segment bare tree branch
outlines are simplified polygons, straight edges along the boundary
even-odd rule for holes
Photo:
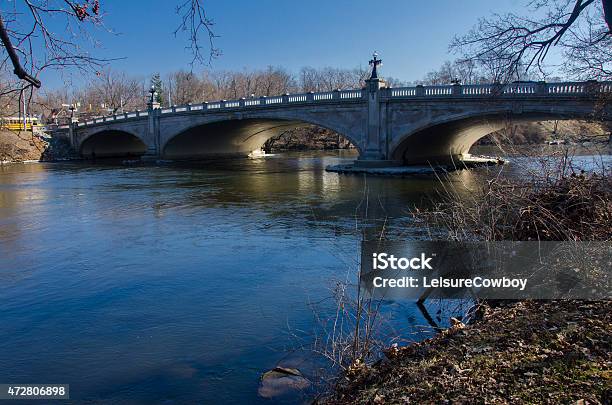
[[[1,16],[0,17],[0,38],[2,41],[14,68],[14,72],[20,79],[25,80],[35,87],[39,88],[41,85],[40,81],[28,74],[22,66],[10,39],[9,35],[6,30]]]
[[[611,0],[602,0],[602,4],[595,0],[544,0],[528,2],[529,16],[523,16],[512,13],[502,15],[496,14],[489,18],[482,18],[477,25],[468,34],[455,37],[450,46],[451,50],[461,53],[463,60],[470,60],[480,64],[496,64],[505,80],[523,75],[534,69],[543,75],[548,71],[545,62],[551,49],[558,46],[565,53],[566,61],[574,64],[574,70],[579,62],[584,64],[583,68],[587,70],[589,66],[598,64],[583,59],[592,52],[580,53],[576,50],[580,47],[593,47],[600,42],[607,42],[612,35],[604,13]],[[599,64],[603,63],[602,72],[607,71],[612,59],[600,60]],[[590,32],[597,35],[584,35],[584,30],[590,26]],[[567,62],[564,67],[569,68]]]
[[[190,49],[193,58],[191,63],[192,67],[196,62],[204,64],[210,64],[212,59],[221,55],[221,51],[214,46],[214,39],[217,37],[212,30],[214,23],[210,18],[208,18],[201,0],[187,0],[176,8],[176,13],[181,17],[181,22],[174,32],[175,36],[180,32],[186,32],[189,42],[187,49]],[[209,45],[208,50],[208,60],[206,60],[203,54],[203,49],[200,40],[203,35],[207,36]]]
[[[3,41],[7,50],[5,55],[0,61],[0,69],[4,69],[9,61],[13,64],[15,71],[20,78],[38,84],[38,77],[43,70],[48,69],[60,70],[66,68],[76,69],[86,72],[99,72],[110,62],[118,58],[108,59],[100,58],[90,54],[88,49],[97,45],[94,36],[94,29],[105,28],[99,0],[17,0],[8,3],[0,4],[0,28],[5,27]],[[184,3],[177,7],[177,12],[181,17],[181,22],[175,33],[185,30],[188,34],[189,46],[193,54],[192,66],[195,62],[204,62],[205,47],[200,42],[203,33],[207,33],[211,58],[220,55],[220,51],[214,47],[213,40],[215,36],[212,31],[213,22],[207,17],[201,0],[180,0]]]

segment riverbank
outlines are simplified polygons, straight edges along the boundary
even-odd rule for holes
[[[496,308],[484,307],[481,320],[467,326],[459,323],[431,339],[407,347],[389,351],[386,359],[369,368],[362,368],[347,376],[327,402],[332,404],[411,403],[555,403],[607,404],[612,400],[612,385],[610,381],[612,358],[609,349],[611,344],[610,327],[612,323],[612,301],[596,302],[564,301],[541,302],[526,301]]]
[[[324,128],[313,126],[306,126],[308,127],[297,128],[289,130],[275,137],[271,138],[264,144],[263,149],[270,152],[317,150],[354,149],[354,146],[347,139],[332,131]]]
[[[15,163],[26,162],[67,160],[77,158],[66,139],[48,138],[37,135],[29,131],[23,131],[17,132],[8,130],[0,129],[0,164],[5,163]]]
[[[612,356],[609,349],[612,342],[612,301],[587,302],[583,301],[524,301],[494,308],[483,305],[480,319],[467,326],[455,319],[452,327],[433,338],[404,348],[392,348],[386,351],[387,359],[371,366],[355,363],[342,378],[328,402],[337,404],[372,403],[532,403],[608,404],[612,399]],[[499,241],[612,241],[612,178],[609,165],[594,167],[587,173],[570,157],[551,158],[542,159],[523,177],[512,179],[497,177],[470,189],[471,199],[462,199],[450,189],[438,203],[426,210],[413,212],[416,221],[433,239]],[[587,266],[577,266],[575,272],[589,271]]]
[[[41,159],[43,154],[47,147],[47,142],[29,132],[22,131],[18,132],[0,129],[0,162],[5,163],[32,161],[37,161]]]

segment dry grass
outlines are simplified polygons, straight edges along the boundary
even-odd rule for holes
[[[612,343],[609,328],[612,321],[612,302],[551,301],[546,303],[525,302],[495,309],[488,309],[482,322],[467,326],[458,324],[434,338],[398,350],[388,360],[357,375],[347,376],[332,397],[328,398],[328,403],[347,404],[410,403],[421,404],[471,404],[475,403],[516,404],[548,403],[553,404],[608,404],[612,398],[612,385],[610,381],[610,366],[612,359],[609,348]]]
[[[470,190],[469,196],[459,196],[455,188],[445,187],[439,202],[434,203],[434,208],[426,211],[417,210],[413,212],[416,219],[434,235],[440,236],[440,230],[448,232],[442,237],[457,241],[476,240],[496,241],[501,240],[528,241],[585,241],[592,240],[605,241],[612,240],[612,177],[608,168],[602,167],[599,171],[586,173],[576,169],[569,157],[565,156],[552,165],[550,160],[543,161],[538,170],[534,170],[521,180],[512,180],[498,176],[484,183],[477,190]]]

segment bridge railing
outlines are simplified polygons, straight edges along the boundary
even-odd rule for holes
[[[119,114],[115,114],[107,116],[99,117],[88,120],[87,121],[79,122],[75,125],[82,126],[91,125],[101,123],[117,121],[126,119],[131,118],[144,117],[148,116],[149,112],[137,110],[132,112],[126,112]]]
[[[161,114],[177,113],[178,112],[202,110],[214,110],[245,107],[274,105],[313,102],[340,100],[344,101],[353,100],[359,100],[363,98],[363,89],[352,89],[350,90],[339,90],[317,93],[313,92],[298,94],[286,94],[279,96],[264,96],[257,98],[242,98],[238,100],[224,100],[213,102],[205,102],[199,104],[184,106],[173,106],[160,109]]]
[[[518,82],[505,84],[495,83],[491,84],[426,86],[419,85],[411,87],[391,88],[381,88],[382,99],[406,99],[460,97],[479,97],[491,95],[516,97],[517,96],[575,96],[605,93],[612,94],[612,82],[603,82],[589,81],[587,82],[565,82],[557,83],[535,82]],[[364,89],[352,89],[350,90],[337,90],[317,93],[313,92],[298,94],[287,94],[276,96],[253,98],[242,98],[238,100],[223,100],[198,104],[190,104],[183,106],[173,106],[160,109],[160,114],[169,114],[196,111],[218,111],[226,109],[288,105],[302,103],[354,102],[364,99],[366,95]],[[78,127],[133,118],[144,117],[148,115],[148,111],[136,111],[97,118],[78,123]]]
[[[553,96],[562,95],[585,95],[601,93],[612,93],[612,82],[565,82],[557,83],[535,82],[520,82],[505,84],[488,84],[466,85],[424,86],[419,85],[413,87],[391,88],[385,89],[387,98],[444,97],[449,96],[469,97],[491,95],[509,95],[513,96],[528,95]]]

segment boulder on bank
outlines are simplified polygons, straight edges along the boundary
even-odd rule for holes
[[[293,368],[275,367],[275,368],[263,374],[258,392],[261,397],[268,398],[274,398],[283,396],[303,390],[310,386],[310,381],[304,377],[299,370]]]

